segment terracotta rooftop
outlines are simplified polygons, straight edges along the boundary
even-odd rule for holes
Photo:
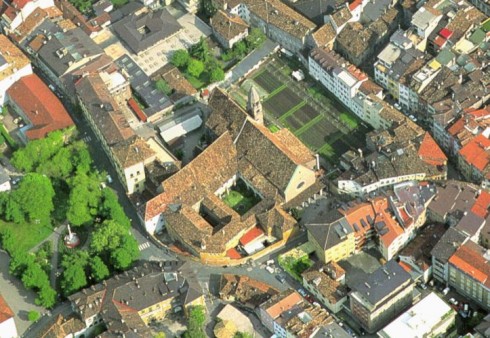
[[[21,78],[8,89],[7,93],[10,98],[27,116],[33,126],[25,132],[28,139],[37,139],[45,137],[47,133],[57,130],[66,128],[74,125],[73,121],[61,102],[41,79],[37,75],[33,74]]]
[[[483,172],[490,162],[490,152],[487,150],[490,145],[490,140],[481,134],[474,138],[459,151],[460,155],[464,158],[466,162],[470,164],[480,171]]]
[[[279,317],[282,313],[287,311],[299,303],[303,302],[303,299],[300,294],[293,290],[291,290],[292,292],[283,293],[275,297],[279,298],[274,300],[274,297],[265,304],[263,306],[264,309],[271,318],[275,319]]]
[[[246,245],[248,244],[257,238],[264,234],[264,231],[258,227],[254,227],[245,234],[240,240],[240,244],[242,245]]]
[[[482,218],[486,218],[488,215],[490,207],[490,193],[486,192],[487,191],[482,191],[476,200],[471,210],[473,213]]]
[[[302,39],[315,29],[316,25],[305,17],[300,14],[279,0],[267,0],[263,1],[249,0],[243,0],[251,12],[252,12],[263,20],[297,38]]]
[[[225,39],[230,40],[248,30],[248,24],[239,17],[225,12],[219,9],[214,16],[210,20],[210,24],[214,31]]]
[[[467,241],[453,254],[449,260],[449,263],[457,268],[462,272],[470,276],[487,287],[490,287],[490,282],[489,278],[490,272],[490,265],[487,260],[482,256],[486,253],[484,249],[472,241]]]
[[[118,143],[112,147],[112,151],[119,162],[123,168],[128,168],[138,163],[147,163],[152,158],[156,155],[155,153],[141,137],[135,135],[135,136]]]
[[[312,37],[316,44],[316,47],[323,47],[328,45],[335,39],[336,35],[336,33],[334,29],[331,24],[332,23],[326,23],[313,33],[312,32]]]
[[[4,80],[4,79],[9,77],[13,74],[22,69],[26,66],[30,64],[30,61],[26,55],[17,47],[3,34],[0,37],[0,53],[4,60],[5,60],[6,66],[0,68],[0,81]]]
[[[422,142],[421,143],[418,152],[420,158],[429,164],[434,165],[445,165],[447,161],[447,157],[441,149],[428,132],[426,132]]]
[[[14,317],[14,313],[6,302],[4,298],[3,298],[0,293],[0,324],[8,320],[9,319]]]

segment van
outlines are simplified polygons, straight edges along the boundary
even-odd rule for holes
[[[442,292],[443,295],[447,295],[449,293],[450,289],[449,287],[446,287]]]

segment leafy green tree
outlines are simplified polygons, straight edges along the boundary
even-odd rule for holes
[[[204,64],[202,61],[195,59],[191,59],[188,64],[187,69],[187,71],[190,75],[195,77],[198,78],[204,70]]]
[[[131,234],[129,229],[112,220],[105,220],[92,234],[91,248],[94,253],[98,254],[107,255],[110,257],[111,263],[116,269],[122,270],[128,267],[138,258],[139,254],[138,246],[137,242]]]
[[[90,265],[92,275],[95,280],[95,281],[99,282],[105,279],[109,276],[110,273],[108,268],[101,258],[98,256],[96,256],[91,260]]]
[[[194,306],[189,309],[188,324],[188,330],[184,333],[183,338],[201,338],[207,337],[204,331],[204,325],[206,318],[205,311],[204,307],[199,305],[200,306]]]
[[[31,172],[35,170],[40,163],[44,163],[50,160],[64,145],[64,136],[62,131],[56,131],[48,134],[45,138],[31,141],[25,147],[18,150],[12,155],[12,164],[17,168],[25,172]]]
[[[102,201],[100,213],[105,219],[111,219],[123,226],[129,229],[131,225],[130,221],[121,205],[120,204],[116,195],[113,190],[109,189],[102,189],[102,197],[103,203]]]
[[[36,170],[37,173],[48,175],[46,176],[57,178],[67,178],[72,172],[74,168],[73,167],[72,149],[68,147],[63,147],[48,161],[40,163]]]
[[[77,291],[87,285],[87,279],[85,270],[88,264],[89,258],[89,253],[86,251],[80,250],[82,251],[76,251],[70,254],[64,256],[61,264],[64,270],[61,281],[61,288],[66,295],[72,294],[72,293]]]
[[[210,17],[214,16],[214,15],[217,11],[217,9],[214,4],[213,1],[214,0],[201,0],[201,10],[204,15],[209,18]]]
[[[190,56],[188,52],[189,51],[182,49],[179,50],[175,51],[171,59],[171,63],[175,66],[179,68],[182,68],[187,66],[187,65],[190,60]]]
[[[122,246],[111,253],[111,260],[113,265],[116,269],[123,270],[129,268],[132,263],[139,257],[139,253],[138,244],[134,237],[130,236],[127,236],[122,239]]]
[[[53,288],[48,285],[45,285],[40,289],[38,293],[38,297],[36,298],[35,303],[39,305],[47,308],[51,308],[55,305],[56,301],[56,297],[57,293],[56,292]]]
[[[249,49],[251,50],[255,49],[259,47],[263,44],[266,39],[266,37],[262,30],[258,28],[252,28],[249,34],[245,39],[246,42]]]
[[[9,266],[9,272],[13,275],[18,276],[16,277],[21,277],[23,273],[27,268],[28,265],[36,263],[35,262],[35,257],[33,254],[29,254],[24,252],[22,252],[15,250],[17,251],[10,252],[11,258]]]
[[[77,264],[75,265],[71,265],[66,267],[63,274],[61,281],[61,288],[65,295],[69,295],[79,290],[87,285],[87,280],[84,268],[83,266]]]
[[[41,265],[37,264],[38,263],[29,262],[25,270],[22,275],[21,279],[25,287],[31,289],[36,289],[38,290],[47,285],[49,286],[49,278],[46,272],[42,269]]]
[[[68,206],[67,217],[68,221],[74,225],[81,225],[90,222],[98,212],[98,207],[101,197],[100,182],[97,176],[93,175],[88,175],[84,173],[78,173],[70,182],[71,190],[68,202]]]
[[[172,93],[172,89],[168,83],[163,79],[159,79],[155,84],[156,88],[163,93],[168,96],[169,95]]]
[[[90,169],[92,164],[92,160],[91,156],[87,147],[87,144],[84,142],[78,141],[80,142],[75,142],[74,141],[73,146],[75,150],[74,161],[75,168],[77,173],[88,173]]]
[[[39,312],[33,310],[28,312],[28,320],[32,322],[33,322],[37,321],[40,317],[40,316]]]
[[[224,80],[225,76],[223,69],[217,67],[213,69],[212,69],[210,73],[210,81],[213,82],[218,82]]]
[[[25,221],[25,216],[20,204],[15,200],[11,198],[10,198],[6,201],[4,209],[5,208],[4,212],[5,218],[7,221],[11,221],[15,223],[20,223],[24,221]]]
[[[233,46],[233,51],[236,56],[240,58],[244,57],[247,53],[247,46],[243,40],[238,42]]]
[[[201,36],[199,42],[193,45],[189,48],[189,52],[190,56],[204,63],[207,63],[210,57],[210,52],[208,44],[205,38]]]

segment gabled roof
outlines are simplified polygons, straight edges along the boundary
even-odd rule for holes
[[[426,132],[422,141],[419,148],[418,153],[419,157],[427,163],[431,165],[445,165],[447,161],[447,157],[441,149],[428,132]]]
[[[141,137],[135,135],[128,139],[118,143],[112,147],[112,151],[115,156],[124,169],[132,166],[138,163],[146,162],[156,154]]]
[[[5,300],[0,293],[0,324],[8,320],[9,319],[14,317],[14,313],[13,312]]]
[[[483,172],[490,162],[490,152],[487,150],[490,145],[490,140],[482,134],[475,137],[459,151],[460,155],[464,158],[467,163],[470,164],[480,171]]]
[[[10,87],[7,92],[9,97],[25,114],[33,126],[25,132],[28,139],[37,139],[45,137],[48,133],[57,130],[66,128],[74,125],[74,123],[61,102],[41,79],[37,75],[33,74],[21,78]]]
[[[230,40],[248,30],[249,25],[238,16],[231,15],[219,9],[211,19],[210,24],[214,31],[225,39]]]
[[[468,241],[460,247],[449,260],[450,264],[457,268],[462,272],[470,276],[474,279],[487,287],[490,287],[490,282],[489,278],[490,274],[490,265],[484,255],[486,251],[477,244],[471,241]]]

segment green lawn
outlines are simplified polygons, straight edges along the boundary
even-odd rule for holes
[[[27,224],[29,223],[19,224],[11,223],[0,220],[0,232],[8,229],[12,232],[13,236],[18,244],[18,248],[24,251],[28,251],[33,247],[49,236],[53,231],[50,227],[33,224]]]
[[[118,8],[123,6],[124,5],[130,1],[128,0],[111,0],[111,1],[114,6]]]
[[[252,194],[246,194],[249,196],[246,196],[238,191],[230,190],[223,198],[224,203],[226,204],[234,210],[241,215],[245,214],[249,210],[261,200]]]
[[[349,129],[353,129],[357,128],[358,124],[357,120],[350,114],[345,112],[340,114],[340,120],[346,124]]]
[[[187,74],[185,74],[186,79],[188,80],[195,89],[200,89],[205,86],[205,83],[199,79]]]
[[[291,256],[280,257],[278,262],[280,266],[294,278],[300,281],[302,280],[301,274],[315,263],[306,255],[298,259]]]
[[[277,125],[273,124],[270,124],[268,127],[269,130],[273,133],[274,133],[280,130],[280,129]]]

